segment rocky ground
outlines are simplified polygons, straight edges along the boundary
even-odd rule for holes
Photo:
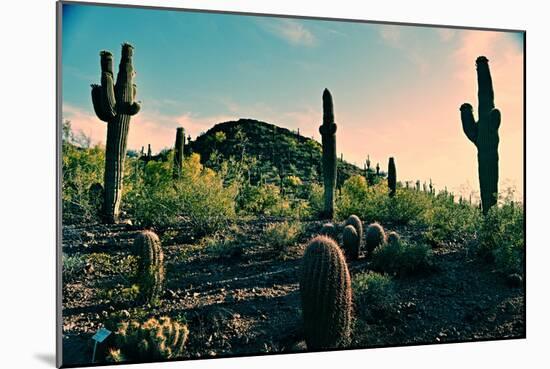
[[[129,316],[167,315],[186,318],[190,332],[185,358],[215,357],[303,351],[305,347],[301,330],[301,315],[298,284],[300,259],[308,239],[320,229],[322,222],[306,222],[299,244],[282,256],[260,241],[264,228],[273,218],[238,223],[241,233],[247,236],[238,249],[228,254],[213,253],[201,246],[201,241],[186,236],[189,230],[184,224],[174,229],[159,231],[164,247],[167,277],[166,293],[159,307],[139,306],[132,299],[129,280],[136,263],[130,252],[133,239],[140,230],[124,225],[105,226],[101,225],[67,226],[63,228],[63,253],[75,261],[70,271],[64,272],[63,300],[63,353],[65,365],[90,363],[92,353],[91,335],[114,314]],[[465,243],[447,243],[434,248],[434,271],[419,276],[394,278],[396,301],[384,315],[367,320],[356,319],[351,347],[371,347],[408,344],[420,344],[525,337],[524,287],[510,287],[502,277],[469,253],[470,248]],[[352,276],[369,268],[368,258],[363,257],[349,265]],[[420,231],[411,227],[390,227],[406,238],[417,240]]]

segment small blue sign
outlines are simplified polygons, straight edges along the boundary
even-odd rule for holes
[[[95,341],[99,343],[102,343],[112,332],[104,328],[101,328],[96,332],[92,338]]]

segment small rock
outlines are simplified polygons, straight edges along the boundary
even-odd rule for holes
[[[94,268],[92,264],[91,263],[87,263],[85,266],[85,273],[88,274],[92,274],[94,272]]]

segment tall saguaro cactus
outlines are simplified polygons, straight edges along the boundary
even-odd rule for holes
[[[134,49],[130,44],[123,43],[118,74],[114,83],[113,56],[109,51],[100,51],[101,79],[101,85],[93,84],[91,93],[93,106],[96,114],[99,119],[107,123],[107,137],[104,182],[103,218],[106,223],[114,223],[118,221],[121,201],[123,173],[130,119],[134,115],[140,111],[140,104],[135,101],[136,91],[136,86],[133,82],[134,72],[132,60]]]
[[[184,142],[185,138],[184,134],[184,130],[182,127],[178,127],[176,133],[176,137],[174,155],[174,159],[173,176],[175,180],[181,177],[183,165],[184,149]]]
[[[389,157],[388,172],[388,179],[389,195],[390,197],[394,197],[396,193],[396,186],[397,182],[396,173],[396,169],[395,162],[393,157]]]
[[[323,174],[324,196],[324,216],[328,218],[332,218],[334,214],[334,198],[337,172],[336,145],[336,137],[335,135],[337,127],[334,121],[334,114],[332,97],[328,89],[325,89],[322,96],[323,102],[323,122],[319,129],[319,131],[322,137],[322,156]]]
[[[498,163],[499,159],[498,150],[499,138],[498,131],[501,121],[501,115],[499,110],[495,108],[494,101],[494,94],[488,60],[485,56],[479,56],[476,61],[478,88],[478,122],[474,120],[472,104],[466,103],[460,107],[462,124],[463,130],[468,139],[477,147],[478,155],[478,173],[479,177],[481,198],[483,213],[486,215],[490,207],[496,204],[498,192]]]

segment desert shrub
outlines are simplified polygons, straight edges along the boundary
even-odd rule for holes
[[[205,251],[207,254],[216,259],[230,259],[240,257],[243,253],[243,243],[241,239],[242,235],[228,235],[220,233],[213,234],[215,235],[204,237],[201,241]]]
[[[382,319],[392,312],[397,299],[396,296],[394,283],[390,276],[380,274],[372,272],[362,273],[355,276],[352,281],[353,299],[355,306],[355,310],[358,316],[363,319],[369,321],[376,319]]]
[[[311,183],[310,185],[303,187],[307,187],[307,199],[310,211],[310,216],[314,217],[318,217],[322,213],[324,209],[324,198],[323,187],[319,184],[315,183]]]
[[[64,282],[73,280],[83,274],[85,269],[86,263],[86,258],[81,255],[70,255],[62,254],[62,263],[63,267],[62,268],[63,278]]]
[[[99,289],[96,293],[96,298],[103,300],[107,300],[111,304],[126,304],[134,301],[139,298],[140,294],[140,290],[139,285],[135,284],[129,286],[117,285],[111,287]]]
[[[297,222],[289,222],[285,221],[285,222],[269,224],[266,228],[263,235],[263,239],[265,243],[273,248],[277,252],[280,254],[284,254],[290,246],[295,245],[301,233],[303,228],[301,224]]]
[[[524,233],[524,214],[523,205],[508,201],[500,206],[493,206],[489,211],[480,228],[478,254],[485,259],[494,262],[498,271],[504,273],[523,273],[523,267],[525,254]]]
[[[397,239],[393,242],[386,243],[374,249],[371,267],[376,271],[398,275],[409,275],[429,271],[433,264],[433,254],[431,249],[428,245],[412,243]]]
[[[410,189],[401,188],[397,188],[396,195],[392,198],[386,198],[384,210],[382,217],[384,221],[391,222],[397,224],[405,224],[414,223],[418,224],[424,222],[424,216],[430,205],[430,202],[427,195],[421,192],[414,191]]]
[[[123,321],[119,323],[114,333],[115,347],[110,348],[107,360],[115,362],[134,361],[146,361],[171,359],[181,357],[184,353],[184,347],[188,337],[189,332],[186,323],[172,320],[168,317],[162,317],[159,319],[151,318],[143,322],[135,321]]]
[[[366,210],[368,206],[367,202],[369,199],[369,189],[366,181],[364,177],[355,175],[347,179],[343,184],[340,194],[336,199],[336,217],[340,219],[347,219],[351,214],[356,214],[363,218],[366,214]]]
[[[65,122],[63,126],[62,157],[62,180],[61,184],[62,208],[63,223],[68,224],[95,221],[99,220],[99,216],[96,205],[90,200],[89,191],[93,183],[103,183],[104,161],[104,148],[99,146],[89,147],[89,140],[84,136],[76,136],[72,130],[69,122]]]
[[[473,236],[482,221],[482,217],[481,213],[476,207],[466,203],[460,204],[449,201],[440,197],[436,197],[432,199],[432,206],[427,210],[425,222],[427,229],[425,236],[428,242],[435,244],[446,241],[461,241],[468,237]]]
[[[169,156],[167,162],[148,162],[134,185],[129,188],[123,203],[131,217],[141,226],[166,226],[185,219],[191,223],[196,234],[206,234],[215,232],[223,228],[235,218],[235,201],[237,190],[236,185],[224,186],[221,176],[200,164],[200,155],[194,154],[184,160],[182,177],[176,181],[172,179],[171,161]]]

